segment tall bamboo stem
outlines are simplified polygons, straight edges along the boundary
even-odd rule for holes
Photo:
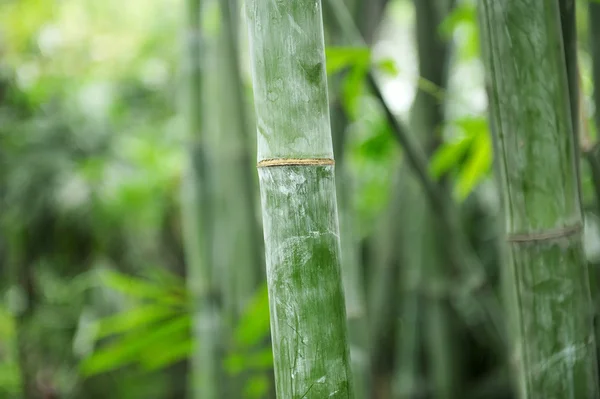
[[[255,106],[257,115],[259,175],[261,194],[275,373],[277,396],[283,398],[354,398],[346,329],[346,316],[340,272],[340,246],[336,204],[332,142],[329,117],[321,5],[320,1],[310,0],[279,1],[249,0],[247,5],[253,72]]]
[[[182,183],[182,214],[188,285],[191,293],[194,323],[193,333],[196,340],[196,347],[192,356],[192,397],[200,399],[219,397],[219,364],[218,360],[219,324],[215,291],[212,285],[212,275],[211,271],[212,257],[209,231],[211,226],[211,195],[204,136],[202,132],[203,117],[202,112],[203,63],[201,25],[201,4],[199,0],[188,0],[186,10],[186,54],[183,70],[186,90],[183,100],[184,113],[186,118],[190,152],[185,168]]]
[[[515,316],[514,355],[520,397],[525,398],[600,398],[596,369],[596,347],[592,322],[592,308],[587,269],[582,246],[582,222],[569,98],[569,92],[557,1],[482,0],[480,12],[484,53],[491,94],[490,101],[499,161],[499,178],[503,188],[510,270],[509,277],[512,296],[508,301]]]

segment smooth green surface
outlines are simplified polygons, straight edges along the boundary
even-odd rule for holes
[[[267,267],[276,383],[278,397],[295,399],[308,398],[353,398],[349,355],[346,340],[346,314],[340,274],[340,254],[333,166],[288,166],[259,169],[265,238]]]
[[[563,228],[582,224],[581,218],[566,69],[562,41],[558,2],[511,0],[504,1],[484,0],[480,12],[484,55],[490,88],[491,114],[495,130],[500,182],[503,189],[507,233],[509,237],[508,281],[512,295],[506,300],[514,317],[513,358],[521,398],[599,398],[596,365],[596,349],[592,324],[592,308],[586,261],[583,254],[580,231],[561,238],[543,238],[540,234],[551,233],[559,237]],[[520,241],[509,240],[517,235]]]

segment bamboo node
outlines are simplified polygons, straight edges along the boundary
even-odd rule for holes
[[[507,234],[507,241],[513,243],[525,243],[534,242],[555,240],[568,237],[580,233],[583,229],[583,225],[580,223],[570,226],[566,226],[562,228],[547,230],[541,232],[537,232],[525,234]]]
[[[334,165],[335,163],[333,159],[327,158],[309,158],[305,159],[299,158],[278,158],[276,159],[268,159],[258,162],[257,167],[260,168],[266,167],[289,166],[321,166]]]

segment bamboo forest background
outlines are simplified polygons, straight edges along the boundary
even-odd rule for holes
[[[0,0],[0,398],[243,398],[275,398],[261,211],[256,166],[256,136],[247,23],[243,4],[235,0]],[[477,8],[474,0],[322,0],[332,133],[336,163],[337,196],[348,335],[356,399],[518,398],[509,369],[510,353],[503,338],[488,329],[491,324],[507,325],[506,312],[480,313],[489,292],[501,292],[501,273],[506,264],[501,190],[496,183]],[[600,264],[600,155],[596,146],[600,76],[600,3],[577,0],[576,51],[579,108],[577,114],[581,158],[580,179],[585,224],[584,245],[593,294],[600,288],[596,273]],[[202,210],[186,194],[186,163],[195,157],[199,133],[204,147],[203,175],[194,177],[203,190]],[[196,300],[208,301],[219,331],[208,331],[193,315]],[[487,283],[481,284],[475,265],[484,269]],[[203,222],[199,232],[189,222],[199,217]],[[202,271],[189,266],[201,257]]]

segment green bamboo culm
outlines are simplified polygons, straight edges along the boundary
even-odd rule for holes
[[[597,379],[596,348],[592,323],[592,307],[587,269],[582,246],[582,218],[576,166],[576,150],[573,138],[568,86],[558,6],[558,1],[482,0],[479,11],[484,56],[490,90],[491,116],[495,131],[499,178],[503,189],[508,251],[507,300],[513,328],[513,359],[520,398],[561,399],[600,398]]]
[[[202,17],[200,0],[186,0],[186,22],[184,35],[186,40],[185,54],[182,69],[183,86],[182,107],[185,118],[189,152],[182,177],[181,198],[183,231],[188,284],[192,299],[193,327],[192,331],[196,344],[191,357],[191,397],[199,399],[219,398],[219,354],[218,348],[220,332],[218,312],[211,270],[212,258],[210,237],[211,227],[211,197],[205,137],[202,133],[203,127],[202,103],[203,63],[201,26]]]
[[[286,1],[248,0],[246,4],[253,71],[254,94],[258,136],[258,159],[272,334],[276,390],[278,398],[354,398],[346,327],[346,315],[340,271],[340,247],[336,201],[332,143],[328,104],[321,2],[317,0],[292,0]]]

